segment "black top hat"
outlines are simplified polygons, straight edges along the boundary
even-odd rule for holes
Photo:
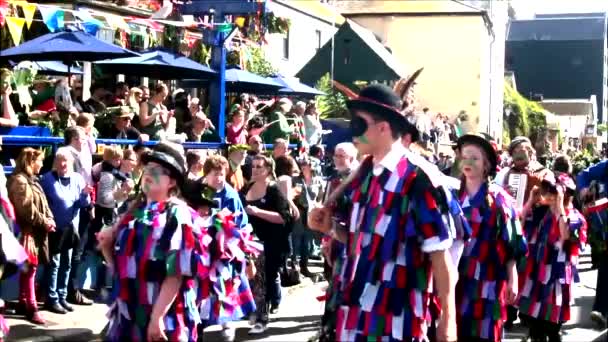
[[[165,142],[161,142],[156,145],[152,151],[142,155],[142,162],[144,165],[150,162],[155,162],[161,165],[165,168],[170,171],[171,177],[176,180],[179,184],[183,183],[186,170],[182,146],[171,143]]]
[[[389,87],[381,84],[374,84],[362,89],[357,98],[348,101],[347,106],[351,113],[356,110],[361,110],[378,115],[386,119],[390,124],[396,124],[402,134],[411,134],[412,142],[419,140],[420,135],[416,127],[409,122],[401,110],[401,100],[397,94]]]
[[[197,180],[186,180],[183,189],[183,197],[192,208],[197,209],[202,206],[207,206],[211,208],[217,208],[217,203],[213,200],[216,190],[210,186],[202,182],[202,178]]]
[[[497,167],[498,161],[498,156],[494,148],[491,143],[487,140],[485,136],[481,134],[465,134],[458,139],[456,145],[461,152],[463,145],[472,144],[481,147],[484,151],[490,163],[489,177],[493,177],[495,175]]]

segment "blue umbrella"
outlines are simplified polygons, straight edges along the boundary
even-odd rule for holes
[[[277,76],[270,79],[284,86],[280,90],[279,88],[279,93],[287,95],[314,96],[321,95],[325,95],[325,93],[321,91],[302,83],[296,78],[291,78],[285,77]]]
[[[33,61],[64,61],[68,62],[77,61],[94,61],[122,57],[138,56],[138,54],[129,50],[100,40],[86,33],[79,31],[67,32],[50,33],[24,43],[15,47],[0,51],[0,59],[8,59],[17,62],[26,60]]]
[[[284,86],[272,80],[241,69],[237,67],[233,67],[226,70],[225,78],[226,82],[226,91],[229,92],[262,94],[265,93],[270,94],[275,93]],[[188,87],[207,86],[208,82],[197,80],[192,80],[190,79],[181,81],[183,87]]]
[[[70,74],[74,74],[79,75],[83,74],[82,68],[72,66],[70,67],[62,62],[56,61],[41,61],[39,62],[31,62],[36,66],[38,74],[58,76],[66,76]],[[10,61],[11,67],[19,64],[14,62]]]
[[[150,77],[156,79],[161,79],[208,78],[217,74],[214,70],[208,67],[198,63],[184,56],[156,49],[142,52],[141,56],[122,58],[96,62],[95,64],[100,67],[103,72],[135,76]]]

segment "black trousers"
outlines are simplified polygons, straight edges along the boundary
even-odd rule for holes
[[[561,324],[551,322],[535,318],[528,316],[524,316],[526,320],[527,324],[529,328],[529,335],[531,342],[561,342],[561,337],[560,332],[561,328]]]

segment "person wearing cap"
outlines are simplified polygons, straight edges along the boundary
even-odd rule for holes
[[[516,199],[520,208],[527,202],[534,187],[540,185],[542,179],[548,170],[538,163],[535,159],[536,153],[529,138],[522,136],[518,136],[513,139],[509,145],[508,150],[512,160],[509,167],[505,167],[498,172],[494,180],[495,183],[506,189],[508,193]],[[506,323],[507,327],[512,326],[518,316],[516,307],[509,305],[508,312],[508,319]],[[524,267],[523,259],[519,265],[520,268]],[[519,178],[519,187],[516,186],[518,176]],[[520,183],[525,179],[525,184]],[[524,231],[527,235],[529,232]],[[523,193],[518,192],[523,190]]]
[[[501,341],[503,337],[503,325],[507,318],[507,304],[514,304],[517,298],[518,288],[517,261],[526,254],[527,249],[514,199],[500,186],[489,182],[496,169],[497,155],[492,145],[483,136],[475,134],[466,134],[458,139],[457,144],[461,152],[462,185],[457,195],[469,224],[472,228],[470,239],[465,242],[463,253],[459,263],[459,277],[456,289],[458,324],[458,338],[462,341]]]
[[[263,134],[264,141],[268,143],[280,138],[289,141],[289,138],[293,131],[293,130],[288,121],[286,115],[290,112],[292,107],[292,103],[289,99],[285,98],[281,98],[277,103],[275,111],[271,113],[268,123],[270,124],[265,130]]]
[[[208,326],[218,324],[222,325],[222,337],[224,341],[233,341],[235,337],[235,330],[229,323],[247,317],[255,311],[255,303],[246,273],[250,258],[258,255],[261,251],[261,245],[253,242],[250,227],[244,230],[238,229],[234,221],[233,215],[227,210],[218,211],[217,203],[214,199],[215,189],[199,180],[187,180],[184,187],[184,197],[191,208],[197,211],[201,218],[201,224],[213,239],[209,245],[212,269],[210,273],[209,284],[211,291],[209,299],[201,305],[201,318],[203,322],[199,327],[199,337],[202,337],[203,329]]]
[[[519,308],[521,316],[529,328],[529,335],[532,341],[561,341],[560,330],[562,325],[571,319],[570,305],[573,300],[572,288],[574,283],[579,282],[577,267],[579,252],[586,242],[587,225],[585,219],[573,205],[572,201],[576,191],[576,186],[569,174],[558,172],[547,172],[539,185],[534,187],[522,211],[524,230],[528,235],[529,251],[526,259],[525,268],[521,273],[523,280],[520,289]]]
[[[527,180],[524,192],[523,204],[528,200],[531,190],[535,185],[539,185],[543,177],[544,173],[549,171],[535,160],[536,153],[529,138],[520,136],[513,139],[510,144],[508,150],[512,160],[510,167],[504,168],[497,174],[494,181],[505,188],[515,198],[517,198],[517,190],[509,184],[512,175],[522,174],[527,176]]]
[[[103,136],[112,139],[120,139],[139,140],[143,142],[150,140],[148,134],[142,134],[141,132],[131,125],[133,119],[133,115],[131,112],[130,107],[124,106],[117,112],[116,112],[113,118],[113,126],[106,132],[104,132]]]
[[[334,288],[339,294],[336,319],[336,340],[343,341],[373,340],[426,341],[431,321],[432,303],[441,302],[441,309],[436,333],[438,341],[457,341],[454,289],[456,278],[449,250],[454,238],[455,227],[449,217],[451,205],[459,207],[455,199],[449,201],[445,191],[436,191],[438,185],[413,161],[409,160],[400,139],[409,124],[401,109],[401,100],[392,89],[380,84],[365,87],[357,98],[350,100],[347,104],[352,115],[351,126],[354,142],[361,155],[367,155],[346,189],[351,206],[347,228],[333,221],[334,213],[328,205],[312,209],[308,216],[310,228],[332,236],[347,244],[347,253],[342,273],[334,283]],[[434,293],[432,283],[437,287]]]
[[[209,239],[200,222],[200,218],[179,196],[185,177],[185,162],[181,146],[161,141],[150,153],[143,154],[144,172],[142,179],[142,193],[134,201],[127,212],[113,228],[104,230],[98,234],[100,246],[107,263],[114,268],[114,290],[109,315],[109,323],[106,341],[157,341],[161,340],[178,341],[196,341],[198,337],[198,326],[201,322],[199,306],[209,293],[201,285],[209,278],[210,260],[208,247]]]
[[[245,180],[243,174],[242,167],[245,161],[246,153],[249,149],[249,146],[245,144],[239,144],[237,145],[232,145],[228,147],[228,160],[229,166],[228,171],[226,177],[227,182],[238,192],[241,190],[245,183]]]

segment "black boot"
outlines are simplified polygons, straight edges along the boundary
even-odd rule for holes
[[[308,258],[307,258],[304,257],[300,259],[299,267],[300,265],[300,274],[306,277],[312,278],[315,275],[309,271],[307,267],[308,265]]]

